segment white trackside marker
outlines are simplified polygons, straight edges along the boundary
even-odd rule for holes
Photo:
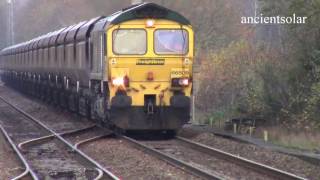
[[[77,94],[79,91],[79,81],[77,81]]]
[[[69,79],[67,79],[66,89],[68,90],[69,88]]]

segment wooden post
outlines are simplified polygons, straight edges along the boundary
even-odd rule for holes
[[[264,133],[264,141],[267,142],[268,140],[268,131],[265,130]]]
[[[235,123],[234,122],[233,127],[234,134],[237,134],[237,124]]]
[[[254,127],[249,127],[249,131],[250,137],[251,137],[253,133]]]
[[[211,128],[213,127],[213,118],[209,118],[209,120]]]

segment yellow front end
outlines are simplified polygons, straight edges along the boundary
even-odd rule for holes
[[[108,74],[106,74],[109,83],[109,87],[111,111],[111,120],[118,126],[123,129],[146,130],[154,129],[165,130],[172,130],[180,128],[184,123],[188,121],[190,104],[189,101],[192,91],[192,67],[194,55],[194,35],[191,26],[184,26],[172,21],[156,19],[143,19],[139,20],[134,20],[111,26],[107,31],[107,48]],[[129,98],[119,98],[124,96]],[[125,103],[125,105],[120,104]]]

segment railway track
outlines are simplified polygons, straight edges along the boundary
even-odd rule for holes
[[[136,147],[141,150],[159,158],[163,160],[172,165],[197,176],[201,178],[208,179],[218,180],[225,179],[223,175],[216,173],[210,173],[199,168],[198,168],[191,164],[179,159],[167,154],[160,151],[145,144],[126,136],[122,136],[122,138]]]
[[[254,172],[252,177],[260,175],[263,178],[253,178],[256,179],[264,179],[264,177],[271,179],[303,179],[303,178],[290,173],[242,158],[192,141],[179,137],[171,140],[161,141],[146,141],[136,140],[126,136],[120,136],[120,138],[133,145],[144,152],[146,152],[182,170],[204,179],[237,179],[243,177],[242,175],[236,176],[227,173],[218,169],[211,167],[210,162],[206,164],[200,164],[206,161],[200,158],[203,156],[209,159],[213,158],[213,162],[216,163],[221,160],[225,163],[231,163],[243,169],[245,169],[243,174],[250,174],[246,172]],[[89,133],[92,132],[97,132],[97,129],[101,129],[100,127],[90,126],[74,130],[57,133],[39,121],[17,107],[6,101],[0,96],[0,99],[16,111],[22,114],[26,118],[32,121],[43,129],[37,133],[29,133],[27,137],[24,133],[13,133],[7,132],[2,126],[1,129],[20,159],[23,163],[25,167],[25,172],[14,179],[18,179],[28,175],[34,179],[39,179],[37,170],[25,155],[25,153],[40,145],[40,146],[49,142],[58,141],[52,144],[58,143],[63,144],[68,148],[64,151],[70,151],[74,152],[85,160],[91,166],[90,170],[97,170],[92,174],[95,174],[94,178],[98,179],[107,177],[107,179],[118,179],[118,178],[95,161],[82,152],[79,147],[87,143],[93,142],[104,137],[111,135],[113,133],[100,133],[107,131],[104,129],[98,133]],[[185,150],[190,150],[199,152],[197,155],[203,162],[195,161],[193,156],[190,158],[188,154],[178,154]],[[59,172],[52,171],[50,175],[59,175]],[[79,135],[82,137],[77,139],[75,135]],[[10,136],[16,137],[14,142]],[[233,171],[233,169],[227,169],[227,171]],[[61,172],[68,176],[67,172]],[[33,129],[31,128],[26,126],[26,129]],[[18,121],[21,122],[21,117]]]
[[[57,133],[40,121],[4,99],[0,95],[1,105],[1,109],[6,109],[6,114],[3,114],[7,120],[3,120],[1,130],[25,166],[25,171],[20,175],[13,179],[20,179],[29,175],[32,179],[63,178],[74,178],[85,177],[88,179],[120,179],[80,150],[71,142],[66,139],[78,134],[88,131],[96,127],[91,126],[70,131],[62,133]],[[17,131],[17,127],[22,128]]]
[[[90,127],[91,123],[87,123],[87,120],[80,120],[83,121],[82,126],[89,126],[82,129],[72,130],[77,128],[74,126],[80,122],[76,116],[70,116],[70,113],[64,113],[60,115],[61,111],[37,105],[37,103],[33,104],[34,107],[23,107],[24,104],[30,104],[30,102],[18,99],[18,100],[13,99],[12,103],[19,103],[18,107],[29,113],[33,116],[39,119],[56,132],[66,140],[72,144],[75,148],[80,149],[100,164],[124,178],[141,178],[146,179],[150,178],[161,179],[199,179],[198,177],[177,168],[157,158],[131,147],[130,144],[122,143],[113,134],[113,138],[105,138],[103,137],[110,136],[110,134],[101,133],[101,129],[105,133],[108,129],[97,127]],[[27,137],[29,138],[23,138],[21,141],[15,142],[16,146],[23,152],[27,152],[29,149],[44,143],[51,141],[56,138],[54,134],[46,132],[48,133],[34,134]],[[24,133],[19,130],[15,134],[20,137],[20,136],[25,137]],[[25,125],[21,125],[27,127],[24,129],[32,129],[32,127]],[[37,111],[39,109],[44,111],[39,114]],[[0,101],[0,117],[1,115],[1,99]],[[100,128],[100,133],[89,133],[99,131]],[[100,142],[96,140],[103,138]],[[121,162],[126,162],[126,164],[121,164]],[[20,119],[17,123],[23,121]],[[67,121],[71,121],[71,123],[66,123]],[[105,154],[103,157],[99,154]],[[91,149],[96,146],[95,150]],[[49,116],[51,118],[44,119]],[[108,149],[103,148],[108,146]],[[63,126],[57,125],[62,124]]]
[[[182,137],[176,137],[176,139],[180,142],[193,149],[196,149],[207,154],[220,158],[239,165],[258,172],[262,174],[265,174],[273,178],[278,179],[283,179],[281,180],[289,179],[287,180],[293,179],[300,180],[304,180],[304,178],[288,172],[278,169],[259,163],[249,160],[239,156],[234,155],[230,153],[225,152],[221,150],[210,147],[193,141],[191,141]]]
[[[171,164],[184,169],[192,173],[193,174],[205,179],[237,179],[241,178],[248,179],[261,179],[302,180],[303,178],[287,172],[268,166],[225,152],[179,137],[172,140],[160,141],[146,141],[136,140],[126,136],[121,137],[140,149],[166,161]],[[212,163],[223,164],[224,170],[212,166]],[[193,158],[190,151],[196,151],[197,153]],[[240,168],[236,170],[230,168]],[[184,154],[182,151],[188,152]],[[232,165],[226,165],[228,164],[234,164]],[[233,174],[232,171],[236,171]],[[223,162],[220,163],[221,159]]]

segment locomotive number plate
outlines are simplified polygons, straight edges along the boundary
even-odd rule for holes
[[[190,73],[188,69],[184,69],[174,68],[176,69],[172,69],[171,72],[171,78],[175,78],[188,77],[190,76]]]
[[[136,65],[163,65],[165,64],[165,60],[163,59],[138,59],[136,63]]]

